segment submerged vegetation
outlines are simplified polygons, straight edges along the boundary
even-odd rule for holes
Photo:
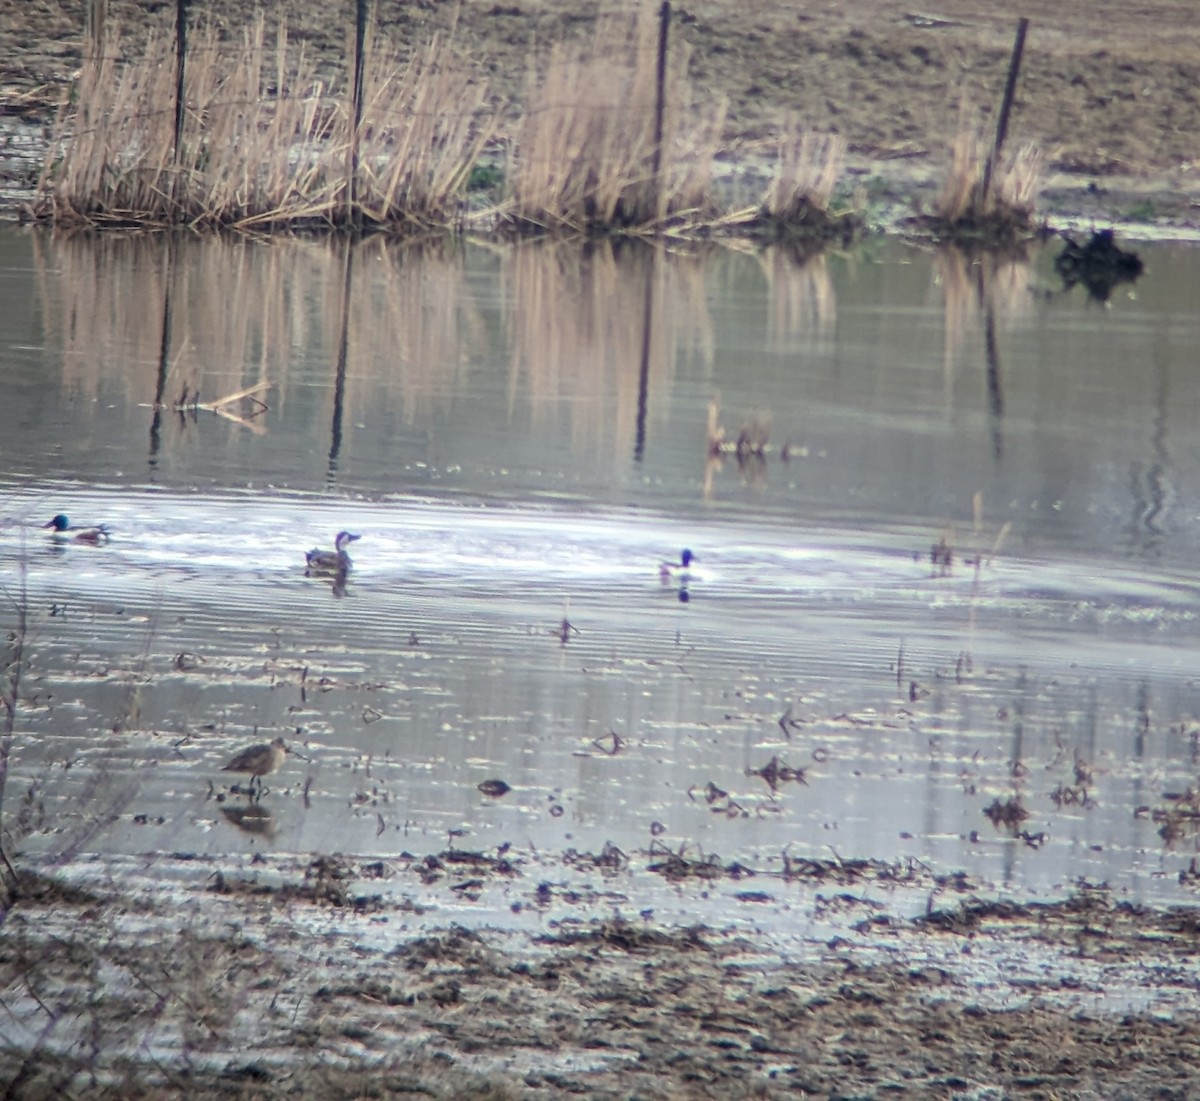
[[[214,24],[198,25],[173,40],[164,27],[143,45],[114,31],[88,49],[69,102],[62,108],[38,182],[33,216],[56,225],[258,230],[282,228],[418,231],[439,229],[670,236],[722,233],[777,238],[849,239],[862,230],[864,198],[841,181],[847,139],[813,131],[794,118],[762,137],[759,155],[768,166],[757,196],[736,194],[717,169],[726,154],[727,103],[691,84],[688,50],[670,40],[671,6],[644,2],[632,20],[627,13],[601,14],[585,45],[555,42],[532,57],[521,109],[498,102],[476,62],[458,50],[453,33],[437,36],[409,56],[370,25],[362,28],[365,49],[340,70],[314,60],[284,22],[269,28],[261,14],[232,45]],[[997,221],[1008,231],[1028,228],[1040,158],[1030,149],[1020,151],[989,186],[981,186],[976,146],[962,139],[956,147],[937,213],[939,228],[972,233]]]

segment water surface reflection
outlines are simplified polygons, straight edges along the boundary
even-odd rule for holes
[[[19,777],[38,784],[46,810],[24,849],[166,850],[431,851],[455,835],[482,849],[508,842],[544,852],[684,846],[776,870],[797,854],[913,858],[1026,892],[1106,879],[1142,897],[1178,894],[1196,837],[1160,837],[1171,795],[1196,782],[1194,556],[1197,456],[1189,441],[1199,322],[1181,287],[1197,282],[1195,254],[1148,248],[1149,276],[1108,310],[1048,291],[1049,258],[982,260],[877,241],[854,254],[802,259],[780,249],[426,244],[63,238],[7,234],[0,255],[20,293],[0,319],[12,397],[0,410],[6,465],[0,550],[8,578],[24,577],[31,614],[29,700],[16,736]],[[223,790],[218,766],[239,746],[279,735],[303,747],[254,807]],[[347,528],[363,535],[341,586],[304,576],[304,550]],[[110,546],[49,548],[34,527],[58,511],[113,527]],[[700,557],[685,586],[660,582],[659,567],[688,546]],[[765,447],[714,453],[712,422],[732,441],[752,422]],[[265,410],[239,397],[218,413],[200,405],[258,387]],[[478,786],[499,777],[512,789],[491,799]]]

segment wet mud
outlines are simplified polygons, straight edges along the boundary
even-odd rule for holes
[[[181,855],[160,859],[155,888],[114,890],[86,867],[52,877],[23,875],[0,942],[0,991],[10,1023],[0,1062],[7,1097],[457,1097],[871,1097],[1184,1098],[1193,1096],[1200,1043],[1193,948],[1200,922],[1193,910],[1146,911],[1091,888],[1053,905],[981,901],[962,889],[940,894],[936,905],[917,919],[899,918],[853,874],[827,870],[813,904],[841,917],[842,933],[780,945],[777,940],[704,924],[704,892],[692,889],[697,924],[673,928],[636,909],[637,877],[596,865],[570,889],[525,873],[519,855],[448,852],[384,861],[256,857],[235,868]],[[512,908],[540,915],[534,931],[469,927],[472,887],[498,878],[511,890]],[[422,892],[440,886],[462,900],[464,921],[422,925]],[[165,887],[185,864],[193,877],[189,887]],[[746,895],[748,912],[767,898]]]

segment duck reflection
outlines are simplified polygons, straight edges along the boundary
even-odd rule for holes
[[[659,572],[661,584],[665,588],[676,588],[678,599],[681,603],[688,603],[690,599],[689,584],[693,576],[691,568],[693,562],[699,561],[698,557],[689,549],[682,550],[679,562],[661,562]]]

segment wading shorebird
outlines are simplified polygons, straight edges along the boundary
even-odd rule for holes
[[[47,524],[42,525],[43,529],[51,529],[50,538],[56,542],[74,542],[98,545],[109,541],[110,531],[107,525],[102,524],[90,527],[72,527],[67,514],[56,514]]]
[[[699,561],[690,549],[682,549],[680,562],[663,562],[660,566],[660,580],[665,585],[670,583],[672,579],[679,580],[685,580],[689,578],[689,572],[692,562]]]
[[[250,789],[253,794],[257,781],[257,789],[261,794],[262,786],[262,777],[273,772],[280,767],[289,751],[281,736],[268,744],[261,744],[249,747],[238,754],[227,764],[222,767],[222,771],[249,773],[251,777]]]
[[[309,571],[331,573],[345,573],[351,566],[351,559],[345,548],[351,542],[359,539],[360,535],[341,530],[337,535],[335,541],[335,550],[331,551],[315,548],[306,552],[306,566]]]

